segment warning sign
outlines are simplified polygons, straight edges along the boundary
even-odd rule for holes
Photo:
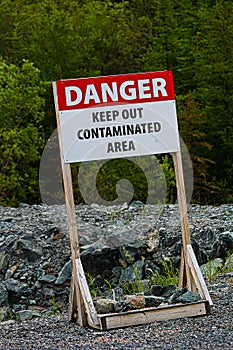
[[[65,163],[145,155],[152,154],[175,152],[179,151],[179,139],[172,72],[164,71],[101,77],[64,80],[54,82],[54,89],[56,97],[60,124],[63,153]]]

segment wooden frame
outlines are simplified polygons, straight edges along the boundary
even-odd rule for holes
[[[71,170],[70,164],[65,164],[63,156],[57,94],[56,83],[53,83],[53,88],[57,120],[59,144],[63,178],[70,241],[72,262],[72,275],[69,304],[69,320],[76,322],[83,327],[88,325],[94,328],[103,330],[128,326],[151,323],[157,321],[186,317],[201,316],[209,314],[213,304],[199,267],[191,245],[188,221],[187,210],[183,173],[181,151],[172,153],[175,171],[178,202],[180,215],[180,220],[182,235],[182,246],[179,285],[180,288],[186,287],[191,291],[198,291],[201,298],[200,302],[153,308],[147,308],[119,313],[107,314],[103,315],[96,312],[81,262],[77,228],[74,203]]]

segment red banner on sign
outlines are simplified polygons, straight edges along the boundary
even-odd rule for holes
[[[120,104],[130,104],[154,102],[173,100],[175,99],[172,71],[163,71],[161,72],[152,72],[107,76],[66,80],[61,80],[56,82],[58,98],[58,105],[59,111],[65,110],[82,109],[101,106],[108,106]]]

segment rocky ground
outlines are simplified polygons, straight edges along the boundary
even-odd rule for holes
[[[14,350],[31,349],[47,349],[51,350],[78,349],[88,350],[97,349],[101,350],[108,349],[122,349],[126,350],[135,349],[159,349],[174,350],[197,349],[228,350],[233,349],[233,325],[232,321],[233,317],[233,274],[225,274],[217,277],[208,287],[214,303],[212,314],[207,316],[195,318],[186,318],[175,320],[156,322],[152,324],[106,331],[98,331],[86,328],[82,329],[78,325],[68,322],[66,312],[60,315],[43,318],[38,318],[28,321],[19,322],[11,321],[4,322],[0,324],[1,331],[0,336],[0,349],[5,350],[10,349]]]
[[[138,348],[153,349],[157,348],[166,349],[233,349],[232,336],[232,276],[226,264],[232,264],[233,242],[233,231],[232,227],[233,205],[223,205],[218,207],[191,205],[188,212],[192,244],[199,263],[204,271],[207,261],[213,261],[212,267],[205,270],[208,278],[213,278],[217,268],[221,271],[224,266],[226,273],[217,278],[209,287],[214,303],[214,307],[212,315],[195,319],[184,319],[162,322],[150,325],[103,332],[87,329],[81,329],[76,325],[68,323],[66,314],[67,310],[71,270],[70,252],[65,210],[64,206],[30,205],[21,204],[19,208],[10,208],[0,207],[0,318],[1,324],[0,349],[129,349]],[[103,296],[106,288],[106,282],[114,286],[119,280],[124,283],[135,280],[135,266],[141,281],[147,279],[152,271],[163,273],[163,261],[171,260],[177,268],[180,261],[181,237],[178,209],[177,205],[167,205],[160,207],[135,202],[128,206],[103,207],[96,205],[81,205],[76,208],[77,223],[81,250],[81,258],[91,286],[99,296]]]

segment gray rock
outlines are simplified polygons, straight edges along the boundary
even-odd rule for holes
[[[53,275],[49,274],[47,275],[43,275],[38,278],[38,281],[44,283],[51,283],[55,281],[56,279],[57,278]]]
[[[163,286],[156,285],[152,285],[150,289],[151,296],[152,295],[157,296],[161,296],[163,293],[165,289]]]
[[[53,289],[51,288],[43,287],[43,292],[45,297],[48,298],[52,298],[54,295],[55,294]]]
[[[111,274],[112,267],[113,268],[119,260],[119,252],[117,248],[112,248],[105,245],[101,243],[95,243],[88,246],[82,246],[81,258],[82,262],[85,267],[85,272],[87,272],[94,276],[105,273],[106,274],[105,279]]]
[[[227,251],[229,251],[233,252],[233,232],[229,231],[228,231],[221,233],[219,237],[220,242],[222,243]]]
[[[130,308],[130,302],[128,301],[120,300],[122,301],[118,301],[116,302],[114,308],[116,313],[117,312],[125,312],[129,310]]]
[[[7,269],[8,265],[8,255],[4,253],[6,252],[0,252],[0,273],[3,273],[4,274]]]
[[[42,314],[37,311],[33,310],[21,310],[16,313],[16,318],[20,321],[30,320],[31,319],[36,317],[40,317],[41,315]]]
[[[209,259],[213,259],[218,256],[221,255],[223,248],[221,243],[219,239],[219,233],[216,229],[208,227],[206,227],[194,235],[192,241],[195,249],[194,250],[197,256],[197,259],[200,265],[206,263]]]
[[[98,299],[96,302],[96,309],[97,313],[104,314],[113,313],[115,309],[114,306],[115,306],[115,302],[111,299]]]
[[[185,303],[189,303],[196,302],[199,300],[200,300],[200,296],[198,294],[191,291],[189,291],[183,294],[179,297],[177,298],[177,302]]]
[[[6,286],[2,283],[0,281],[0,306],[2,306],[7,305],[8,301],[8,292]]]
[[[106,278],[112,286],[118,285],[122,270],[130,266],[143,258],[144,266],[138,266],[142,278],[150,278],[157,269],[164,256],[168,257],[175,263],[175,267],[179,267],[181,240],[179,212],[177,205],[165,205],[160,213],[158,207],[135,202],[123,211],[121,206],[108,207],[96,205],[80,205],[76,207],[76,212],[78,223],[84,271],[91,274],[95,283],[93,287],[98,287],[98,295],[102,298],[106,296]],[[69,289],[64,281],[65,277],[66,264],[70,257],[70,248],[65,206],[23,205],[19,208],[8,208],[0,207],[0,282],[6,287],[4,276],[17,281],[10,285],[7,294],[12,310],[17,311],[28,308],[31,299],[39,306],[46,307],[51,305],[52,296],[56,295],[57,300],[68,301]],[[225,259],[227,250],[232,252],[232,221],[233,205],[227,205],[213,207],[209,206],[189,205],[190,229],[193,247],[200,265],[205,263],[210,259],[221,258]],[[165,288],[153,286],[150,291],[144,291],[146,295],[154,294],[160,297]],[[52,282],[39,282],[38,278],[51,273],[57,278]],[[124,282],[125,289],[134,286],[132,281],[138,278],[131,269],[132,275],[129,282]],[[10,267],[19,266],[15,273]],[[90,245],[82,247],[83,243]],[[147,268],[151,270],[147,275]]]
[[[144,276],[144,272],[143,274],[144,268],[144,262],[142,259],[137,261],[133,264],[133,266],[135,270],[136,276],[136,280],[142,280]]]
[[[42,283],[38,281],[35,282],[35,286],[38,290],[39,289],[42,287]]]
[[[130,266],[128,267],[124,270],[123,271],[120,277],[120,282],[133,281],[137,280],[136,279],[136,274],[135,270],[133,266]]]
[[[151,296],[144,296],[146,305],[146,307],[156,307],[160,305],[161,303],[165,301],[165,298],[161,297]]]
[[[20,239],[16,241],[15,242],[12,248],[14,251],[21,250],[23,254],[27,259],[30,262],[34,262],[38,260],[43,254],[42,250],[36,249],[32,249],[31,246],[31,242],[27,240]]]
[[[169,298],[174,292],[176,289],[176,285],[171,284],[164,287],[164,288],[161,296],[165,298]]]
[[[178,302],[178,298],[182,295],[187,292],[187,288],[181,288],[183,289],[178,289],[169,297],[167,301],[169,305],[170,304],[174,304]]]
[[[141,294],[137,295],[129,295],[125,297],[125,300],[130,302],[130,308],[133,309],[140,309],[145,308],[146,305],[145,296]]]
[[[154,264],[153,262],[146,260],[144,264],[145,276],[147,278],[152,278],[155,274],[156,272],[159,273],[161,272],[159,267]]]
[[[122,257],[127,263],[131,263],[136,260],[140,258],[141,256],[145,256],[147,253],[147,244],[145,241],[141,240],[135,241],[135,237],[134,240],[134,242],[132,242],[121,247],[119,247],[119,250]]]
[[[60,285],[64,283],[71,278],[72,268],[72,264],[71,260],[67,262],[66,262],[62,269],[61,269],[55,282],[56,285]]]
[[[19,281],[12,278],[10,278],[4,282],[5,285],[8,292],[14,293],[16,295],[20,297],[26,293],[28,288],[27,284],[19,282]]]
[[[122,273],[120,277],[120,282],[142,280],[143,278],[143,270],[144,264],[143,260],[137,260],[133,265],[126,268],[126,269],[122,271]]]
[[[112,292],[113,300],[116,301],[122,301],[124,298],[124,293],[122,288],[118,287],[117,287],[113,289]]]

